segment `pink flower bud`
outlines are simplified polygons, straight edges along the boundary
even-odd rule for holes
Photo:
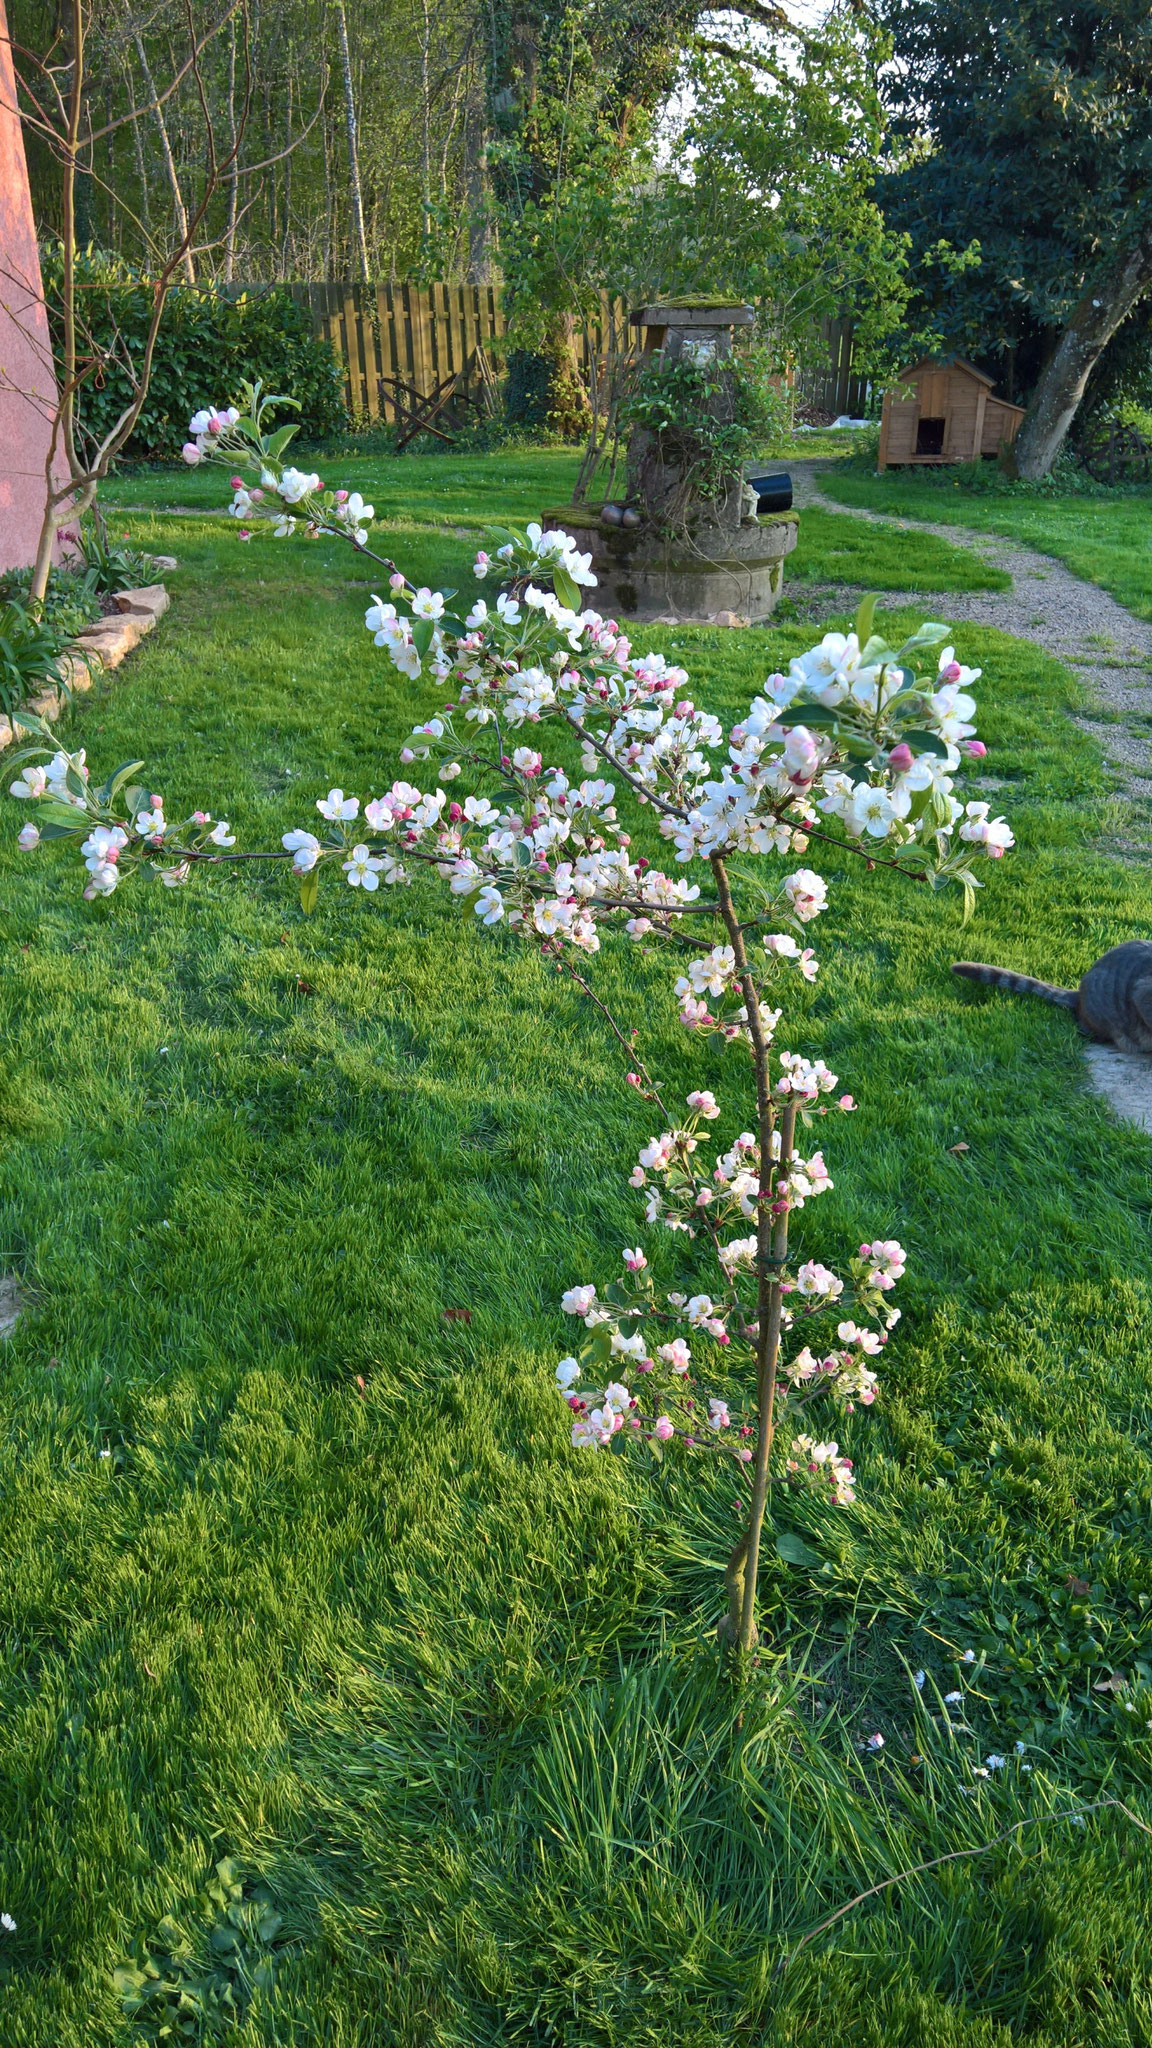
[[[984,758],[987,753],[987,746],[978,739],[971,739],[963,742],[965,750],[972,758],[979,759]]]
[[[389,578],[389,585],[392,590],[397,591],[403,590],[405,586],[405,578],[400,572],[393,572]]]
[[[401,749],[399,758],[403,764],[410,764],[415,758],[414,752],[408,748]]]
[[[263,488],[257,488],[251,491],[250,496],[254,502],[262,500],[265,494]]]
[[[458,802],[452,802],[449,807],[449,821],[454,824],[458,823],[464,814],[462,807]]]
[[[192,814],[193,822],[202,825],[207,824],[211,822],[210,814],[201,810],[197,810]]]
[[[906,743],[901,742],[891,750],[888,758],[890,766],[899,772],[906,772],[913,764],[913,756],[910,748]]]
[[[662,1442],[671,1439],[675,1433],[672,1421],[667,1416],[661,1416],[655,1424],[654,1435]]]
[[[349,494],[345,489],[340,489],[335,492],[335,502],[340,505],[348,501]]]
[[[40,837],[39,829],[33,824],[29,822],[23,826],[17,836],[17,844],[23,850],[32,850],[39,843]]]
[[[230,480],[230,485],[233,490],[238,490],[243,488],[243,479],[238,475],[234,475]]]
[[[627,1083],[637,1088],[641,1088],[643,1084],[640,1076],[634,1072],[628,1072],[626,1076]]]
[[[961,665],[954,660],[940,671],[940,680],[946,684],[953,684],[960,680],[962,673]]]
[[[745,1463],[751,1462],[753,1455],[752,1450],[746,1447],[740,1450],[739,1455],[740,1461]]]
[[[200,463],[202,459],[202,452],[196,443],[189,441],[184,444],[181,451],[183,458],[188,465],[194,466]]]

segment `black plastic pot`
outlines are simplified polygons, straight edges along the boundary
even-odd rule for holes
[[[792,508],[793,498],[792,478],[788,472],[776,472],[748,476],[747,483],[758,493],[757,516],[787,511]]]

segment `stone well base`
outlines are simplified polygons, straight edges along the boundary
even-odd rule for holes
[[[584,507],[562,507],[543,514],[543,525],[570,531],[583,552],[590,549],[598,586],[586,598],[599,613],[644,620],[668,617],[705,623],[724,610],[760,622],[773,612],[782,591],[784,558],[797,546],[798,515],[791,513],[730,529],[702,528],[687,540],[666,540],[642,528],[628,530],[606,525]]]

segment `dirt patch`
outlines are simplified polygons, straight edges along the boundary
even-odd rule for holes
[[[27,1305],[15,1275],[0,1276],[0,1340],[8,1338],[13,1332]]]

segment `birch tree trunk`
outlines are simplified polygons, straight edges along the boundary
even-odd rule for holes
[[[235,246],[238,206],[238,166],[236,158],[237,139],[235,105],[236,39],[235,18],[230,26],[230,39],[228,73],[228,103],[229,137],[232,160],[228,183],[227,220],[225,238],[225,254],[224,275],[226,283],[232,283],[234,276]]]
[[[186,241],[188,236],[188,216],[182,194],[166,121],[149,65],[142,37],[136,32],[134,40],[149,98],[152,103],[173,198],[178,241]],[[186,281],[193,285],[197,282],[191,247],[185,249],[182,261]]]
[[[361,280],[366,283],[370,280],[359,165],[356,110],[344,0],[337,0],[337,15],[344,94],[355,251],[359,261]]]
[[[1145,238],[1104,278],[1086,292],[1074,310],[1034,390],[1014,447],[1015,469],[1021,478],[1034,479],[1047,475],[1064,444],[1092,373],[1103,351],[1127,315],[1152,286],[1152,239]]]

